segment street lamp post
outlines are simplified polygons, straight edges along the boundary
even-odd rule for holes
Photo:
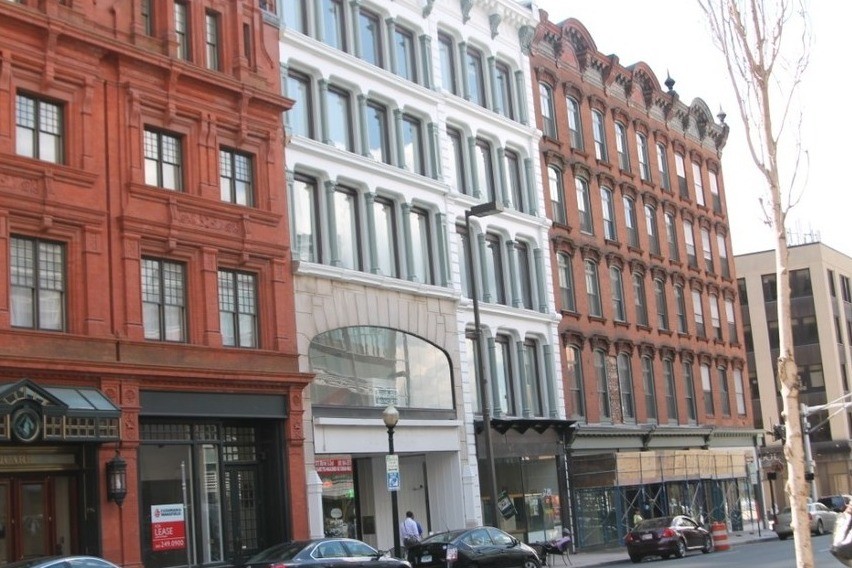
[[[476,272],[474,267],[472,237],[470,223],[470,217],[484,217],[500,213],[503,209],[501,204],[497,202],[487,202],[472,207],[465,211],[465,227],[467,235],[467,267],[470,278],[470,286],[474,319],[475,365],[477,375],[483,427],[485,459],[488,471],[488,493],[486,494],[489,499],[493,525],[498,525],[499,513],[497,502],[497,488],[491,424],[491,408],[488,385],[488,379],[484,368],[483,353],[481,342],[481,333],[480,314]]]
[[[389,404],[383,412],[383,421],[387,428],[388,436],[388,455],[391,456],[395,455],[394,448],[394,430],[399,420],[399,413],[393,404]],[[399,557],[400,553],[400,542],[399,519],[397,489],[390,489],[391,497],[392,514],[393,532],[392,530],[394,548],[393,549],[393,557]]]

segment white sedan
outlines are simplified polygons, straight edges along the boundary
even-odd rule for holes
[[[834,528],[835,522],[838,514],[832,511],[821,503],[817,502],[808,504],[808,513],[810,529],[813,534],[820,535],[832,532]],[[784,540],[793,534],[793,530],[791,526],[791,521],[792,517],[791,508],[787,507],[778,515],[773,527],[780,540]]]

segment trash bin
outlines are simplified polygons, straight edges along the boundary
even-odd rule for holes
[[[742,513],[740,509],[733,509],[731,516],[731,530],[734,532],[743,531],[743,524]]]

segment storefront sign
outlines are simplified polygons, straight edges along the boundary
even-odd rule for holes
[[[328,474],[351,474],[352,470],[352,462],[350,457],[346,456],[338,456],[334,457],[315,458],[315,469],[319,475]]]
[[[186,547],[184,509],[183,504],[152,505],[151,510],[152,551],[160,551],[182,549]]]

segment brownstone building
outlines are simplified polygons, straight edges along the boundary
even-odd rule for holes
[[[301,392],[309,377],[298,372],[285,198],[282,115],[291,102],[280,95],[277,16],[265,2],[139,0],[120,2],[20,0],[0,3],[0,409],[0,563],[52,553],[96,553],[125,566],[226,564],[285,537],[307,535]]]
[[[749,479],[759,432],[753,429],[740,324],[735,317],[736,292],[720,158],[729,131],[722,114],[717,123],[703,100],[682,101],[667,78],[664,89],[645,63],[623,66],[617,56],[600,53],[588,31],[575,19],[554,25],[543,12],[532,47],[531,62],[538,95],[535,106],[542,132],[541,161],[549,217],[554,291],[561,316],[563,376],[567,417],[578,422],[566,449],[571,509],[576,541],[580,547],[620,543],[637,510],[642,516],[687,513],[706,520],[726,520],[734,530],[753,520],[756,509]]]

